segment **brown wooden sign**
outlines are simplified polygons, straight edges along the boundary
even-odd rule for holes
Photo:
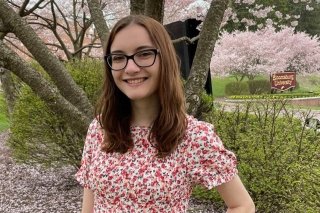
[[[280,90],[282,91],[290,89],[295,88],[296,84],[296,73],[294,72],[282,72],[278,73],[274,73],[270,75],[271,89],[274,90]]]

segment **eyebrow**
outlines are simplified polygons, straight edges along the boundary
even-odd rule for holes
[[[139,46],[139,47],[135,49],[135,52],[141,51],[142,50],[156,48],[154,46],[144,45],[143,46]],[[125,52],[121,50],[115,50],[109,53],[118,53],[125,54]]]

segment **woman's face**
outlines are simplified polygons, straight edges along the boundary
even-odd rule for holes
[[[110,48],[110,53],[115,55],[110,58],[113,68],[120,69],[119,71],[112,70],[112,75],[117,86],[131,101],[152,101],[157,100],[158,96],[157,93],[159,80],[160,56],[148,33],[144,27],[136,24],[132,24],[119,31],[116,35]],[[126,57],[123,55],[130,56],[135,54],[135,56],[126,62]]]

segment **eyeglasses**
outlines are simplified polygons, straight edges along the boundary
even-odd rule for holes
[[[124,54],[116,53],[109,54],[104,56],[104,59],[109,67],[111,69],[114,71],[118,71],[123,69],[127,66],[129,58],[130,59],[132,59],[137,66],[142,67],[148,67],[152,66],[155,62],[156,57],[159,52],[161,52],[157,49],[146,49],[148,50],[143,50],[135,53],[135,54],[129,56]]]

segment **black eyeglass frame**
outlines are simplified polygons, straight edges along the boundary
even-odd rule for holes
[[[157,56],[160,52],[160,50],[155,48],[156,49],[145,49],[137,52],[131,55],[127,55],[119,53],[111,53],[104,56],[104,59],[109,68],[114,71],[119,71],[125,69],[128,63],[129,59],[132,59],[135,64],[139,67],[148,67],[152,66],[155,62]],[[154,53],[154,57],[155,56],[153,61],[152,64],[145,66],[141,66],[137,64],[134,58],[137,54],[144,52],[146,51],[152,51]],[[112,63],[108,60],[110,56],[114,56],[115,55],[120,55],[125,57],[126,59],[126,63],[123,68],[119,69],[113,69],[112,67]]]

